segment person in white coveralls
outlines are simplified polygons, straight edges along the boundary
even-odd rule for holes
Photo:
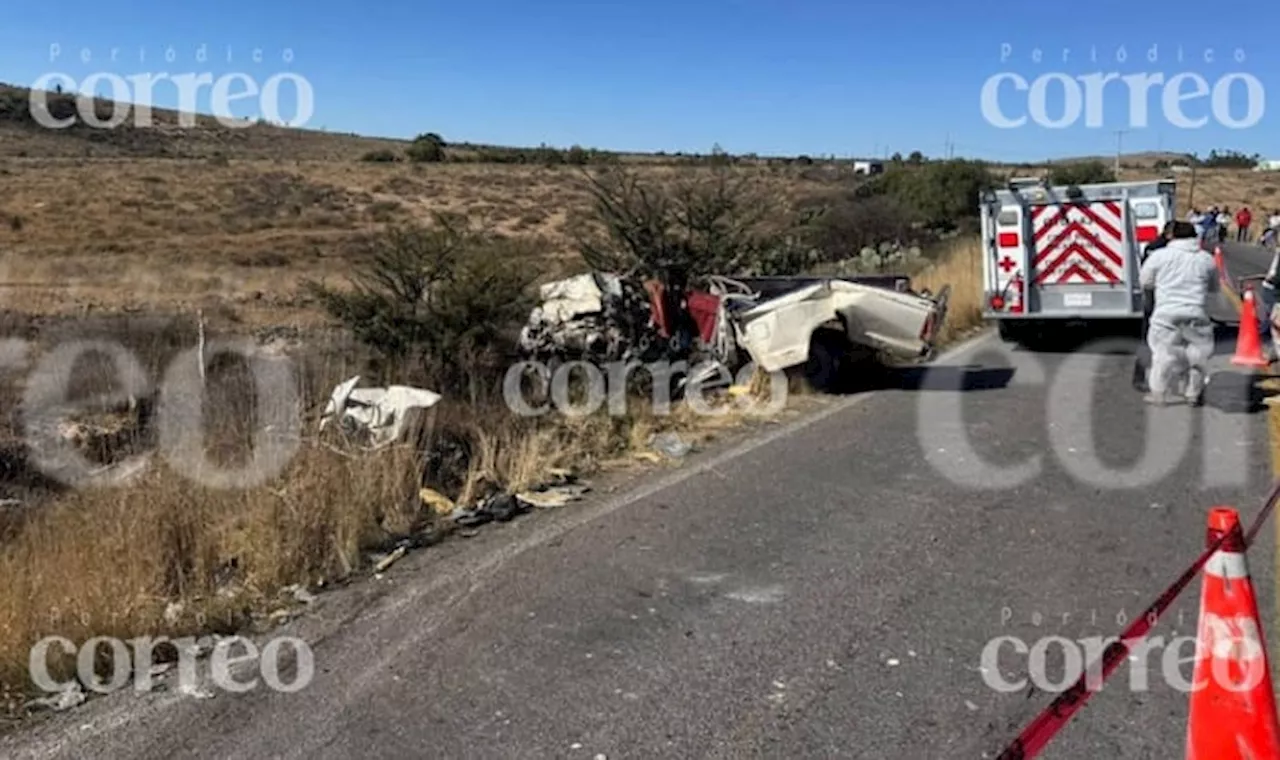
[[[1194,226],[1186,222],[1174,222],[1170,243],[1148,255],[1140,268],[1141,287],[1155,289],[1155,305],[1150,318],[1147,339],[1152,354],[1148,393],[1144,400],[1154,405],[1165,405],[1174,400],[1170,389],[1182,386],[1182,395],[1188,404],[1200,404],[1207,373],[1207,365],[1214,348],[1213,325],[1207,311],[1208,298],[1219,288],[1218,272],[1212,256],[1201,249]]]

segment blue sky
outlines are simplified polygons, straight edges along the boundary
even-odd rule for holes
[[[1110,82],[1103,91],[1101,126],[1052,129],[1031,123],[1003,130],[985,120],[979,104],[983,85],[990,76],[1007,71],[1031,81],[1044,74],[1199,74],[1212,86],[1232,71],[1248,74],[1280,98],[1280,49],[1262,29],[1277,18],[1273,4],[1252,0],[1214,8],[1207,25],[1202,4],[1166,0],[1155,13],[1149,4],[968,2],[935,0],[729,0],[702,3],[545,0],[471,0],[467,2],[234,0],[196,5],[140,0],[126,6],[83,0],[25,4],[0,27],[0,80],[29,85],[46,73],[63,72],[80,81],[92,73],[246,73],[260,84],[282,71],[303,75],[313,88],[315,108],[308,127],[401,137],[432,130],[451,140],[501,144],[583,146],[625,150],[708,151],[715,143],[734,153],[863,156],[917,150],[939,157],[950,140],[957,155],[1014,161],[1114,152],[1119,128],[1125,151],[1235,149],[1280,158],[1275,102],[1251,128],[1231,129],[1215,122],[1208,97],[1184,104],[1187,117],[1210,117],[1201,129],[1177,127],[1162,112],[1159,85],[1149,94],[1149,126],[1134,128],[1124,82]],[[1009,117],[1026,114],[1029,94],[1005,86],[999,103]],[[1048,115],[1055,118],[1063,113],[1065,92],[1056,84],[1047,90]],[[1231,88],[1231,118],[1245,118],[1244,84]],[[161,83],[155,104],[174,106],[177,90]],[[259,114],[256,99],[236,103],[235,116]],[[292,89],[282,88],[283,117],[293,116]],[[207,88],[198,103],[209,110]]]

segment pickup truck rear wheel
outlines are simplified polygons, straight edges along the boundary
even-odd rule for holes
[[[848,347],[847,339],[833,331],[819,330],[813,336],[809,351],[809,357],[804,366],[804,378],[814,390],[822,392],[835,390],[841,375],[843,359]]]

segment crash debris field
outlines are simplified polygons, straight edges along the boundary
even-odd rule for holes
[[[404,554],[531,510],[562,508],[588,492],[600,470],[676,462],[741,419],[730,414],[709,420],[682,411],[658,418],[639,399],[621,416],[516,418],[494,398],[494,370],[510,357],[481,352],[440,354],[465,370],[436,385],[435,366],[384,362],[344,331],[306,283],[313,280],[341,291],[385,230],[444,212],[464,213],[483,236],[467,242],[478,254],[499,255],[509,285],[527,268],[531,303],[575,296],[548,284],[577,282],[588,301],[616,288],[610,279],[573,280],[589,271],[576,245],[579,232],[593,223],[592,199],[578,167],[467,162],[467,149],[442,164],[363,160],[372,150],[404,150],[404,142],[262,127],[235,135],[198,129],[89,139],[82,133],[53,134],[0,118],[0,286],[7,366],[22,369],[1,376],[0,487],[0,689],[5,715],[16,720],[34,712],[26,670],[30,644],[51,630],[78,641],[100,633],[182,635],[269,626],[298,614],[298,588],[316,591],[375,572],[391,572]],[[183,351],[231,337],[248,337],[267,356],[293,361],[303,418],[300,446],[275,479],[243,488],[204,486],[155,453],[156,387]],[[841,286],[808,294],[856,309],[887,298],[915,315],[900,322],[918,333],[930,300],[950,285],[945,324],[933,326],[940,344],[977,326],[981,266],[975,240],[960,234],[894,264],[907,270],[914,295]],[[262,414],[248,366],[232,357],[212,361],[202,382],[208,457],[228,468],[251,461],[256,416]],[[788,208],[860,181],[838,166],[750,160],[724,170],[764,188],[775,207]],[[340,436],[395,397],[429,412],[429,447],[367,447]],[[1195,198],[1226,205],[1280,206],[1277,182],[1248,172],[1209,171],[1198,178]],[[45,362],[61,346],[84,339],[116,342],[137,359],[147,383],[123,389],[107,358],[93,353],[56,372]],[[64,443],[90,463],[87,473],[107,487],[77,488],[51,475],[32,439]],[[654,188],[712,170],[678,165],[671,157],[620,157],[623,168]],[[65,386],[77,404],[71,415],[54,399],[32,411],[31,376]],[[491,334],[517,345],[530,310],[526,308]],[[457,271],[489,284],[497,274],[458,259]],[[349,409],[354,424],[318,427],[327,404],[332,418]],[[706,349],[723,337],[700,321],[696,337]],[[905,340],[875,348],[915,354],[921,346]],[[511,317],[502,303],[488,303],[484,314]],[[436,395],[379,391],[397,384]]]

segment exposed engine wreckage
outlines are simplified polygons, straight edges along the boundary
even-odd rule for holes
[[[804,364],[811,381],[819,387],[830,386],[852,356],[870,353],[900,362],[929,357],[946,315],[950,289],[948,285],[937,295],[912,292],[908,277],[892,276],[839,278],[809,277],[742,278],[707,277],[704,289],[667,285],[657,280],[638,281],[613,274],[593,272],[545,284],[540,288],[540,304],[533,309],[519,339],[521,350],[528,359],[546,361],[630,362],[681,361],[698,368],[699,381],[739,369],[749,361],[768,373]]]

